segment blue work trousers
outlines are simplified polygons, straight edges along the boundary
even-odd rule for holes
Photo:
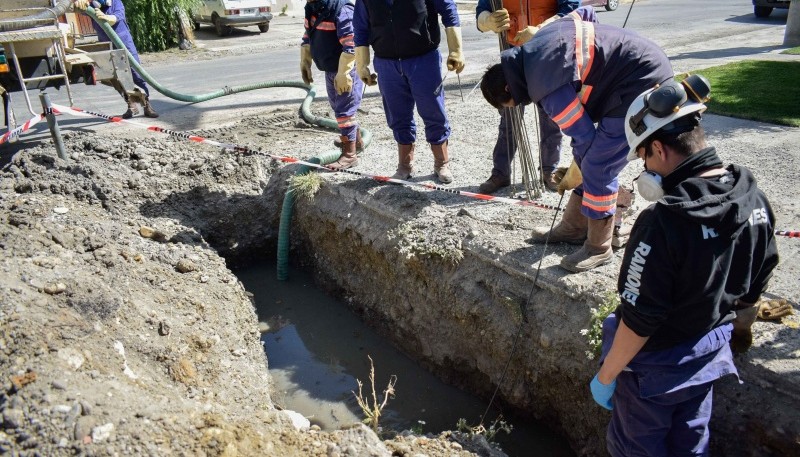
[[[506,179],[511,177],[511,165],[516,154],[517,144],[512,130],[511,109],[500,109],[501,118],[499,127],[498,138],[493,151],[493,166],[492,175]],[[542,172],[547,173],[552,173],[558,165],[560,158],[562,134],[558,126],[537,103],[537,110],[539,122],[539,150]],[[524,115],[524,105],[519,105],[522,112]]]
[[[355,68],[349,73],[353,79],[353,86],[352,91],[348,93],[338,94],[335,88],[334,80],[337,73],[336,71],[325,72],[326,78],[326,87],[329,103],[334,112],[341,135],[347,137],[349,141],[355,141],[358,125],[355,119],[355,115],[361,103],[363,91],[363,83],[359,78]]]
[[[444,89],[439,91],[438,95],[434,93],[442,81],[441,70],[441,56],[437,48],[420,56],[404,59],[388,59],[375,57],[374,62],[388,126],[392,129],[396,143],[402,144],[413,144],[416,140],[416,126],[414,118],[414,106],[423,120],[425,128],[426,142],[437,145],[444,143],[449,138],[451,130],[444,105]]]
[[[580,168],[583,178],[583,183],[574,190],[582,197],[581,213],[591,219],[601,219],[613,215],[616,211],[616,202],[618,194],[618,176],[627,163],[627,155],[629,148],[625,134],[624,125],[624,118],[614,118],[606,117],[601,119],[597,126],[595,138],[587,152],[583,157],[574,157]]]
[[[607,430],[607,448],[612,457],[675,457],[708,456],[709,430],[708,426],[712,412],[713,382],[688,387],[672,392],[645,398],[641,397],[638,376],[634,372],[624,371],[617,378],[611,421]]]

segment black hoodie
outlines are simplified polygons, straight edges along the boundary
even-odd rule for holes
[[[675,184],[663,198],[643,211],[636,220],[624,255],[618,285],[622,301],[617,314],[637,335],[650,337],[643,350],[650,351],[666,349],[732,320],[736,316],[731,309],[737,299],[747,303],[755,303],[765,289],[778,260],[774,231],[775,218],[769,203],[757,186],[754,176],[748,169],[730,164],[725,174],[707,178],[691,177]]]

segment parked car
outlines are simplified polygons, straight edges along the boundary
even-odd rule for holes
[[[612,11],[616,10],[619,4],[619,0],[582,0],[582,5],[585,6],[604,7],[608,11]]]
[[[271,11],[277,0],[202,0],[199,5],[192,10],[191,14],[195,30],[199,30],[200,24],[210,24],[214,26],[218,36],[223,37],[231,33],[234,26],[240,27],[257,25],[261,34],[269,31],[269,24],[273,16]]]
[[[768,17],[771,13],[774,8],[784,9],[788,9],[790,5],[790,0],[751,0],[754,7],[754,15],[759,18]]]

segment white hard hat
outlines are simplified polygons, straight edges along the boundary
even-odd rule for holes
[[[680,83],[673,81],[668,81],[661,85],[640,94],[632,103],[627,112],[625,119],[625,133],[630,150],[627,156],[629,162],[637,159],[636,148],[655,132],[661,129],[669,129],[675,126],[675,121],[693,113],[701,113],[706,110],[706,106],[703,102],[707,101],[710,90],[710,85],[704,77],[693,74]]]

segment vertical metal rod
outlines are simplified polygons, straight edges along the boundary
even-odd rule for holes
[[[51,134],[58,154],[61,159],[67,160],[65,149],[60,131],[60,129],[55,116],[52,111],[52,106],[48,94],[42,91],[39,95],[40,99]]]
[[[462,102],[463,104],[465,100],[464,98],[463,89],[461,84],[460,75],[457,72],[458,83]]]

